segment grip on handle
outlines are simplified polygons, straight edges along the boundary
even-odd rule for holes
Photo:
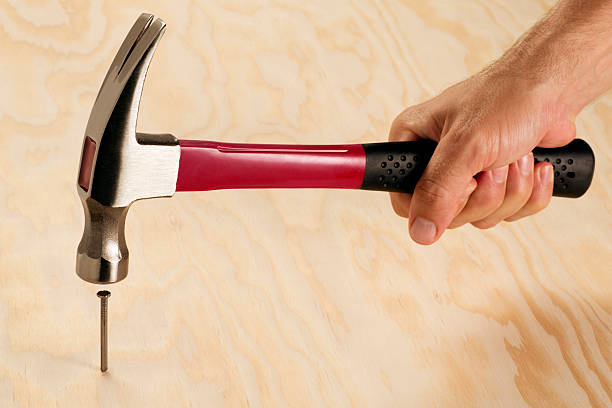
[[[437,145],[434,141],[423,139],[418,141],[406,142],[375,143],[363,145],[366,157],[366,166],[361,189],[383,191],[412,193],[419,179],[423,173]],[[554,178],[553,196],[576,198],[582,196],[588,189],[593,178],[595,160],[593,152],[588,143],[580,139],[576,139],[567,145],[559,148],[537,148],[533,150],[535,163],[546,161],[553,164]]]
[[[580,139],[575,139],[566,146],[557,148],[537,148],[533,150],[535,164],[541,161],[551,162],[553,166],[554,176],[554,182],[553,195],[560,197],[577,198],[583,195],[588,189],[591,183],[594,172],[595,161],[594,154],[588,143]]]

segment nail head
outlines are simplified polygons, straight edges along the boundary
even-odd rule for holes
[[[111,295],[110,291],[104,290],[102,290],[97,292],[97,296],[101,298],[107,298],[111,296]]]

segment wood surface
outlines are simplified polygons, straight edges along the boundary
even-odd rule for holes
[[[592,143],[599,161],[589,194],[578,200],[555,199],[547,210],[526,220],[482,231],[469,226],[448,232],[438,244],[424,248],[409,241],[406,221],[395,216],[385,193],[323,190],[226,191],[186,194],[135,203],[127,216],[127,240],[132,259],[128,279],[110,287],[110,372],[99,373],[99,287],[81,281],[74,272],[76,247],[82,233],[83,213],[75,188],[83,132],[97,91],[120,43],[140,12],[148,11],[164,19],[168,25],[147,77],[139,118],[139,131],[172,133],[181,138],[273,143],[334,143],[386,141],[390,121],[406,106],[423,101],[493,61],[554,4],[551,0],[344,0],[101,1],[1,0],[0,5],[0,407],[222,407],[321,407],[611,407],[612,399],[612,95],[605,95],[585,109],[576,121],[579,135]]]

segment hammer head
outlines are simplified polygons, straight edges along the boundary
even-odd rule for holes
[[[174,136],[166,134],[158,135],[136,133],[137,116],[145,75],[156,46],[165,29],[165,23],[149,14],[142,14],[130,30],[112,63],[96,98],[85,132],[77,188],[85,213],[85,223],[84,232],[77,251],[76,267],[77,275],[88,282],[101,284],[118,282],[127,276],[129,256],[124,234],[124,228],[127,211],[132,202],[141,199],[169,196],[175,193],[180,151],[178,141]]]

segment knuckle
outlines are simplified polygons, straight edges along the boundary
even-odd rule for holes
[[[398,117],[392,122],[389,134],[389,141],[394,142],[392,141],[397,141],[398,137],[398,134],[401,129],[401,125],[399,117]]]
[[[504,189],[488,188],[483,188],[483,189],[472,195],[464,211],[467,217],[470,221],[475,220],[481,220],[489,216],[501,207],[504,201]]]
[[[391,201],[392,207],[395,213],[399,216],[403,218],[408,218],[409,216],[409,205],[406,205],[403,198],[392,195],[391,197]]]
[[[576,135],[575,133],[571,134],[570,133],[563,135],[560,139],[560,144],[565,145],[569,144],[571,142],[575,139]]]
[[[497,225],[500,221],[483,220],[479,220],[471,223],[473,226],[479,229],[484,230],[492,228]]]
[[[401,141],[404,139],[403,135],[405,135],[406,131],[418,134],[418,125],[419,123],[416,118],[417,117],[414,112],[415,108],[411,107],[405,110],[399,115],[395,118],[391,125],[389,136],[389,141],[393,142],[397,141]]]
[[[517,203],[517,206],[521,207],[528,203],[533,192],[533,186],[531,183],[525,182],[526,183],[521,183],[521,185],[518,191],[517,192],[514,202]]]
[[[456,152],[458,160],[465,160],[469,163],[471,168],[476,172],[489,166],[496,154],[497,149],[494,138],[491,137],[486,133],[480,130],[466,128],[468,129],[460,129],[449,132],[450,135],[446,137],[446,143],[450,146],[450,150]]]
[[[528,202],[521,210],[509,217],[504,220],[509,221],[515,221],[519,219],[524,217],[533,215],[541,211],[547,207],[549,203],[550,199],[545,196],[541,196],[533,199]]]
[[[491,187],[483,189],[480,194],[474,197],[474,205],[479,208],[483,210],[488,210],[495,209],[499,208],[502,204],[504,200],[505,194],[505,190],[500,188]]]
[[[482,205],[478,207],[471,210],[470,219],[473,220],[481,220],[485,219],[493,214],[501,207],[501,203],[487,203],[486,205]]]
[[[487,211],[488,210],[492,212],[498,209],[503,205],[505,197],[505,193],[502,191],[501,193],[497,194],[493,197],[491,199],[488,203]]]
[[[394,204],[393,209],[396,214],[397,215],[403,218],[409,218],[409,213],[401,208],[402,207],[396,207]]]
[[[419,121],[423,119],[424,115],[419,105],[415,105],[407,108],[398,115],[393,122],[393,126],[400,128],[409,128]]]
[[[568,144],[576,137],[576,128],[574,122],[569,122],[566,127],[565,131],[560,135],[560,141],[563,145]]]
[[[407,127],[413,126],[415,124],[421,122],[426,119],[425,108],[423,104],[420,104],[409,107],[402,112],[398,117],[400,121],[400,125]]]
[[[548,200],[546,197],[542,197],[538,199],[533,201],[533,202],[530,206],[528,215],[531,215],[541,211],[547,207],[549,203],[549,198]]]
[[[491,136],[491,133],[483,130],[476,130],[473,136],[470,140],[471,144],[469,145],[470,149],[470,153],[475,157],[486,157],[488,160],[491,157],[496,157],[499,149],[499,139]]]
[[[516,214],[511,216],[504,219],[505,222],[512,222],[517,221],[531,214],[524,213],[522,214]]]
[[[521,177],[516,178],[515,182],[510,185],[508,185],[505,196],[508,201],[512,203],[517,203],[526,202],[532,193],[533,185],[527,177]]]
[[[420,104],[411,106],[407,108],[396,117],[392,123],[389,138],[390,141],[397,141],[402,139],[402,136],[406,131],[411,132],[422,137],[433,137],[436,132],[432,132],[437,127],[433,126],[435,123],[435,117],[428,102],[425,102]]]
[[[460,220],[456,218],[447,228],[448,229],[455,229],[460,227],[466,224],[466,221]]]
[[[420,199],[424,201],[428,204],[432,204],[437,203],[446,199],[450,194],[450,190],[446,186],[435,179],[430,177],[422,177],[415,189],[415,191],[418,195]]]

